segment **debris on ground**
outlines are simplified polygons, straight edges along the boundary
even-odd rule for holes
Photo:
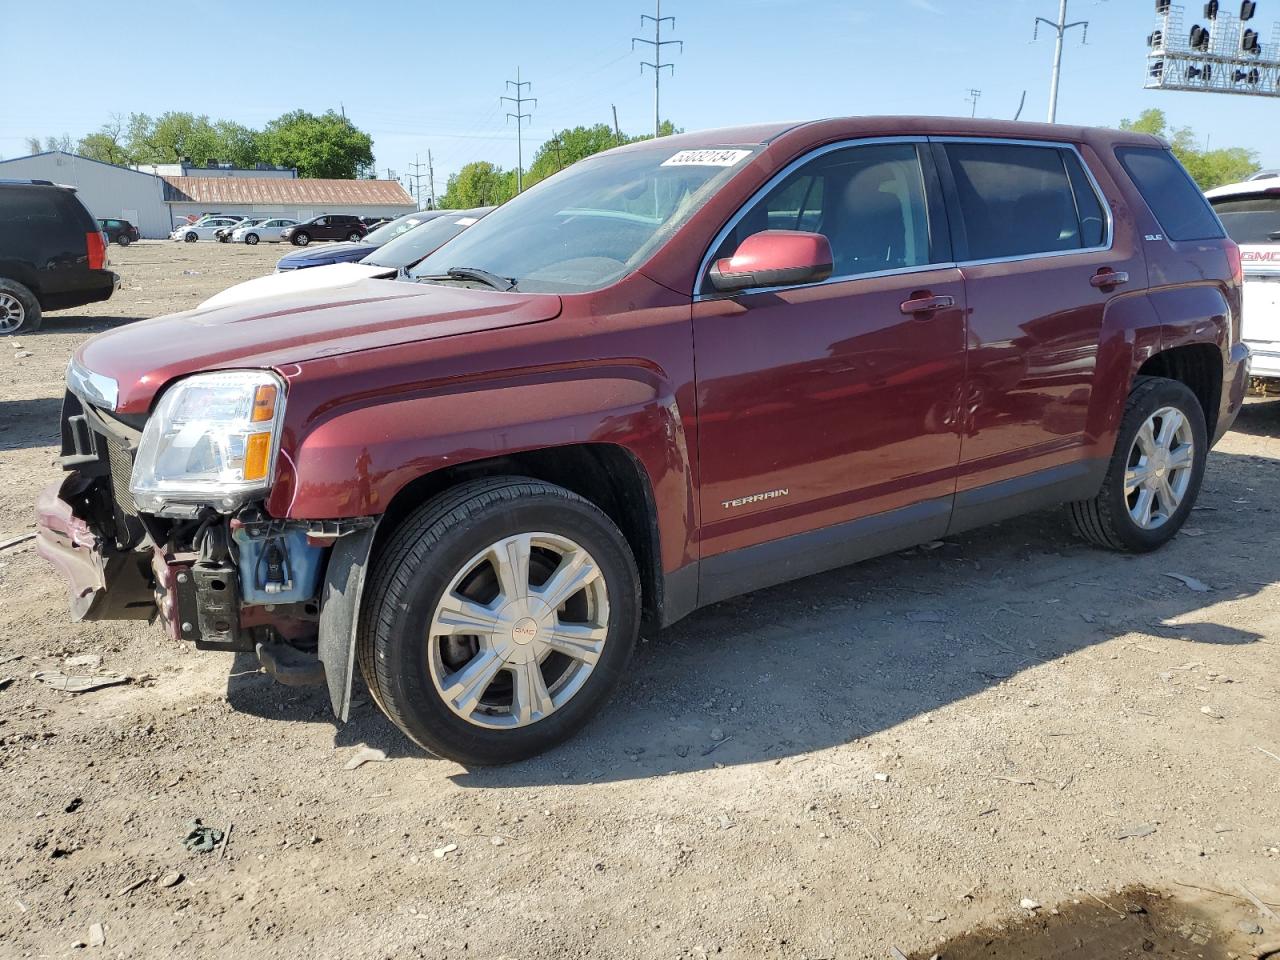
[[[184,875],[180,872],[174,871],[164,875],[159,882],[160,886],[164,888],[171,888],[176,886],[184,880]],[[138,881],[139,886],[143,881]]]
[[[105,926],[101,923],[95,922],[89,926],[88,945],[91,947],[100,947],[105,945],[106,939]]]
[[[35,531],[19,535],[0,541],[0,551],[2,551],[32,540],[36,537]]]
[[[1196,578],[1183,574],[1171,572],[1165,572],[1164,576],[1180,581],[1191,590],[1197,592],[1210,592],[1211,587]]]
[[[458,850],[458,845],[455,843],[450,843],[434,850],[433,851],[433,856],[438,859],[444,859],[448,854]]]
[[[192,852],[206,853],[212,852],[223,839],[225,833],[220,829],[205,825],[198,818],[188,822],[186,827],[187,833],[182,842],[185,848]]]
[[[103,673],[92,675],[70,675],[62,671],[40,671],[33,674],[32,678],[58,690],[71,693],[85,693],[109,687],[131,683],[132,677],[123,674]]]
[[[1153,834],[1158,830],[1155,824],[1141,824],[1128,827],[1123,829],[1117,833],[1115,839],[1122,840],[1145,837]]]
[[[374,762],[384,762],[388,759],[386,753],[379,749],[363,746],[356,754],[348,760],[344,767],[348,771],[355,770],[367,763]]]
[[[1205,705],[1200,708],[1200,712],[1204,715],[1217,720],[1224,719],[1224,715],[1213,707]]]
[[[1038,902],[1029,898],[1022,898],[1019,905],[1023,910],[1034,911],[1041,909],[1041,904]]]

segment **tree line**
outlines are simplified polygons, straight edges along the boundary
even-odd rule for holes
[[[349,179],[373,175],[373,137],[359,129],[343,115],[331,110],[319,115],[302,110],[289,111],[257,130],[234,121],[175,111],[152,117],[146,114],[114,115],[107,123],[73,143],[69,136],[27,139],[32,154],[45,150],[66,150],[95,160],[124,166],[184,162],[204,167],[211,161],[228,162],[238,168],[252,169],[259,162],[295,168],[302,177]]]

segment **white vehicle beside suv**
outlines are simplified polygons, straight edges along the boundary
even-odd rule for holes
[[[1280,381],[1280,177],[1266,177],[1210,190],[1206,194],[1232,239],[1240,246],[1244,273],[1244,302],[1242,338],[1251,349],[1251,376],[1262,379]]]
[[[187,242],[196,242],[200,240],[212,240],[216,230],[223,228],[234,227],[248,218],[241,217],[221,216],[206,216],[193,223],[177,225],[170,235],[171,240],[181,240]]]
[[[287,227],[296,225],[298,221],[286,218],[274,218],[245,225],[234,229],[231,234],[231,242],[243,242],[249,245],[254,245],[262,241],[273,242],[281,242],[281,232]]]

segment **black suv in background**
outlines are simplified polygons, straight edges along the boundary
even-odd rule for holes
[[[334,215],[324,214],[294,226],[285,228],[281,233],[281,239],[302,247],[316,240],[343,240],[354,242],[361,240],[368,232],[366,225],[355,215]]]
[[[0,180],[0,335],[34,331],[40,325],[43,311],[69,308],[110,298],[119,285],[119,277],[108,269],[105,237],[99,225],[76,196],[75,190],[43,180]]]
[[[121,246],[127,246],[132,242],[141,239],[140,232],[137,227],[127,220],[108,218],[100,218],[98,222],[102,231],[106,235],[108,242],[117,243]]]

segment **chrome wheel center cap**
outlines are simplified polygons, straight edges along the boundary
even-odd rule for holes
[[[539,624],[529,616],[517,621],[512,628],[512,640],[517,645],[525,645],[530,643],[537,637],[539,630]]]

